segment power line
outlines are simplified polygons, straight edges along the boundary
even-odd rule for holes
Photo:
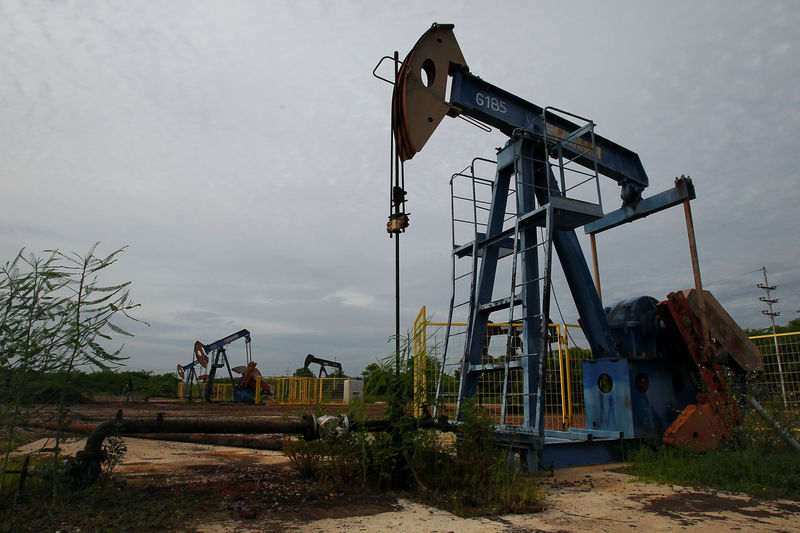
[[[767,304],[768,310],[762,310],[762,314],[770,317],[775,346],[778,369],[780,379],[781,389],[784,407],[788,407],[785,388],[781,359],[777,340],[777,336],[775,322],[775,317],[781,314],[773,310],[773,304],[777,303],[780,299],[771,297],[771,291],[776,291],[776,286],[770,286],[767,277],[767,269],[763,265],[760,270],[762,271],[764,278],[764,282],[756,285],[759,288],[765,291],[766,295],[759,298],[759,300]]]

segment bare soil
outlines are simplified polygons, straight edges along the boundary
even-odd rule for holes
[[[298,475],[280,452],[186,443],[126,438],[127,453],[113,474],[119,484],[176,485],[192,490],[199,489],[210,495],[207,515],[194,518],[186,531],[210,533],[225,532],[302,531],[317,532],[338,531],[371,532],[394,530],[409,532],[510,532],[685,531],[705,532],[738,531],[800,532],[800,502],[784,500],[762,501],[746,495],[694,490],[686,487],[640,483],[618,470],[624,465],[603,465],[556,470],[554,476],[540,478],[547,495],[545,510],[536,514],[495,516],[465,519],[391,493],[348,495],[319,491]],[[161,402],[111,403],[79,405],[75,410],[84,422],[111,420],[121,407],[124,417],[177,416],[281,419],[313,408],[290,406],[228,406]],[[45,438],[21,447],[17,453],[32,453],[53,446]],[[62,447],[65,454],[72,455],[83,447],[84,439],[76,438]],[[374,406],[368,416],[379,417],[386,406]]]

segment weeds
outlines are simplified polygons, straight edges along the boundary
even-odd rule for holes
[[[306,442],[295,440],[285,440],[283,448],[284,454],[287,456],[292,464],[302,476],[315,477],[322,470],[325,457],[325,449],[321,440]]]
[[[115,468],[122,459],[127,451],[127,446],[120,433],[120,424],[117,424],[113,433],[106,438],[103,447],[103,451],[105,456],[105,460],[102,465],[104,474],[109,478]]]
[[[342,434],[332,434],[325,438],[309,442],[293,440],[284,442],[284,452],[298,472],[305,476],[315,478],[322,489],[331,491],[348,493],[357,492],[367,488],[378,488],[386,477],[384,473],[391,470],[387,467],[385,448],[387,444],[386,434],[373,435],[363,432],[346,432]]]
[[[321,440],[306,442],[297,440],[286,442],[284,451],[299,472],[314,479],[322,490],[340,492],[358,492],[368,489],[408,489],[421,500],[464,516],[492,513],[529,512],[540,509],[543,497],[535,477],[523,474],[507,460],[505,452],[496,445],[493,436],[493,421],[480,409],[471,408],[465,411],[456,442],[444,438],[439,431],[417,429],[415,419],[396,420],[392,432],[371,433],[355,431],[332,434]]]
[[[800,463],[797,459],[797,455],[788,451],[782,452],[775,452],[765,455],[753,450],[714,450],[702,454],[663,446],[658,448],[643,447],[632,452],[630,457],[632,465],[625,471],[643,480],[660,483],[680,484],[694,487],[746,493],[756,497],[800,499]]]
[[[490,513],[528,512],[540,509],[543,498],[535,477],[521,474],[494,440],[494,423],[488,413],[472,404],[463,406],[459,418],[458,437],[454,445],[437,431],[420,429],[416,418],[410,415],[422,400],[413,394],[413,337],[409,335],[400,339],[401,352],[385,358],[380,364],[370,365],[365,372],[365,394],[376,393],[388,394],[390,427],[384,432],[369,433],[362,431],[331,432],[319,441],[305,442],[293,439],[284,445],[285,452],[298,472],[313,478],[323,489],[341,492],[357,492],[370,488],[410,490],[421,500],[465,516]],[[347,414],[356,426],[363,417],[363,406],[357,404]],[[432,381],[438,376],[439,371],[433,362],[430,367]],[[391,372],[392,362],[396,368]]]
[[[760,453],[770,454],[787,446],[778,432],[752,409],[748,409],[744,421],[737,434],[735,444],[737,448],[754,450]],[[796,440],[800,440],[800,411],[787,409],[773,403],[763,406],[773,419]]]
[[[50,485],[40,478],[31,478],[26,484],[18,505],[13,505],[8,498],[0,499],[0,513],[4,518],[0,523],[0,533],[28,531],[80,531],[151,532],[171,530],[185,523],[186,518],[203,512],[203,504],[207,502],[207,493],[183,487],[127,487],[122,489],[111,484],[99,484],[83,489],[62,490],[56,500],[46,505],[41,505],[42,501],[50,500]]]
[[[753,412],[749,409],[735,437],[729,441],[723,449],[700,453],[657,445],[644,445],[630,454],[631,465],[625,471],[643,480],[730,491],[744,492],[756,497],[800,499],[800,463],[798,453],[789,447],[774,430]],[[796,438],[800,437],[800,415],[795,412],[772,408],[771,415]]]

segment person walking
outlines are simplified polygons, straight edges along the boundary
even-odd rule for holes
[[[126,403],[129,401],[135,401],[134,393],[134,389],[131,378],[129,379],[127,383],[125,388],[126,398]]]

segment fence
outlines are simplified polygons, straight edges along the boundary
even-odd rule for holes
[[[181,381],[178,385],[178,391],[177,396],[180,398],[202,398],[205,387],[205,383],[198,383],[188,384]],[[212,391],[210,397],[212,401],[233,401],[233,388],[231,384],[220,383],[212,385]]]
[[[296,377],[275,378],[273,386],[273,392],[275,401],[282,404],[301,405],[314,405],[323,403],[328,404],[334,403],[339,404],[346,403],[345,398],[346,379],[333,377],[321,378],[308,377],[304,378]]]
[[[455,417],[466,326],[463,322],[450,325],[450,340],[447,344],[447,355],[444,351],[447,323],[426,322],[424,306],[414,323],[414,394],[417,413],[420,405],[436,405],[435,414]],[[583,395],[582,362],[593,357],[580,327],[574,324],[551,324],[550,347],[546,361],[544,399],[545,428],[558,430],[573,427],[585,427],[585,407]],[[794,409],[800,408],[800,332],[784,334],[750,337],[762,354],[764,370],[760,380],[760,398],[762,402],[768,402]],[[501,370],[485,374],[480,380],[475,400],[500,424],[504,374]],[[483,363],[498,363],[504,360],[508,351],[506,344],[508,330],[506,324],[490,324],[487,330]],[[515,425],[521,421],[522,373],[518,370],[510,370],[504,424]]]
[[[435,405],[435,414],[454,418],[456,410],[466,324],[453,322],[450,327],[450,340],[447,344],[447,354],[443,353],[445,348],[444,337],[447,333],[447,323],[427,322],[425,306],[415,320],[413,332],[414,360],[413,364],[415,412],[419,414],[421,405]],[[583,425],[584,418],[581,362],[591,356],[590,350],[578,348],[578,341],[587,344],[578,325],[551,324],[550,349],[545,371],[545,429],[559,429]],[[502,370],[485,373],[479,381],[476,401],[500,424],[503,385],[505,377]],[[519,369],[512,369],[509,373],[506,409],[504,423],[514,425],[522,422],[523,375]],[[492,323],[488,326],[484,354],[484,363],[496,363],[505,359],[507,351],[508,325]]]
[[[326,378],[304,377],[264,377],[258,376],[256,380],[255,395],[254,402],[258,404],[265,400],[271,400],[281,404],[293,405],[344,404],[360,397],[363,390],[363,382],[346,378],[330,377]],[[211,401],[233,401],[233,386],[229,383],[212,384]],[[182,382],[178,384],[178,398],[201,398],[205,384],[187,384]],[[261,383],[262,379],[272,386],[273,395],[270,399],[261,393]]]
[[[761,353],[764,367],[763,377],[760,381],[760,395],[762,399],[787,408],[800,409],[800,332],[794,332],[774,335],[765,335],[750,337]]]

